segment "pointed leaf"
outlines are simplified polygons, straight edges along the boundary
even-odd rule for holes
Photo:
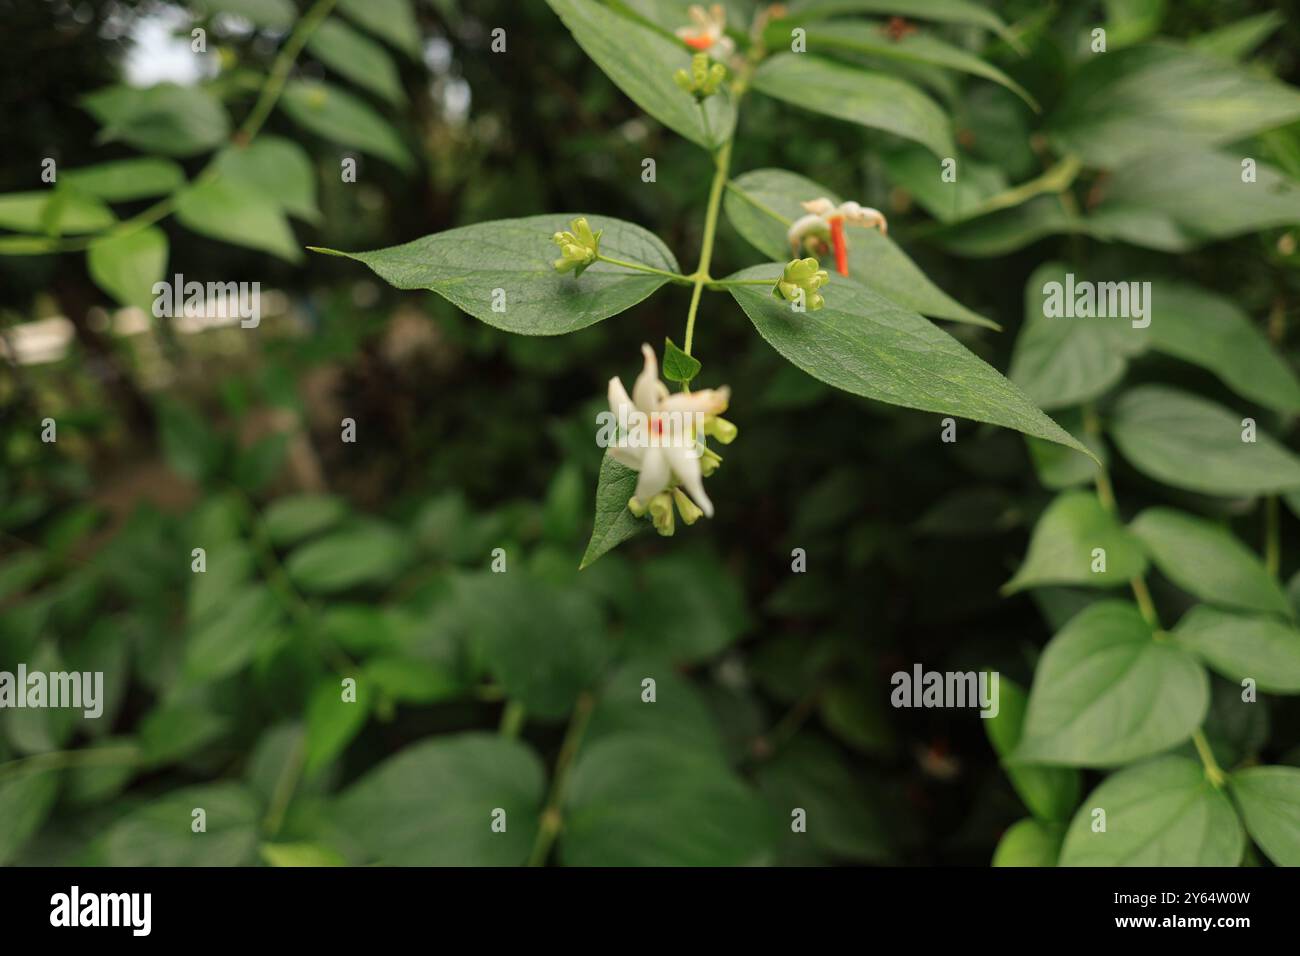
[[[1230,786],[1239,806],[1247,830],[1251,837],[1277,866],[1300,867],[1300,769],[1280,766],[1248,767],[1230,776]]]
[[[119,235],[111,235],[90,245],[87,254],[88,271],[98,286],[110,295],[121,305],[138,307],[149,314],[154,300],[153,286],[165,276],[168,258],[168,241],[164,231],[152,226]]]
[[[1074,491],[1060,495],[1041,515],[1035,527],[1024,562],[1014,577],[1004,588],[1004,594],[1047,585],[1076,585],[1092,587],[1120,587],[1146,571],[1146,559],[1140,543],[1113,514],[1105,509],[1093,491]],[[1094,566],[1104,558],[1104,570],[1095,571]],[[1104,556],[1095,555],[1096,549],[1102,549]]]
[[[384,159],[403,170],[410,170],[414,164],[411,154],[397,132],[363,100],[337,87],[317,81],[295,80],[286,85],[281,101],[282,108],[297,123],[307,130],[337,144]]]
[[[1173,634],[1177,644],[1203,659],[1212,669],[1238,684],[1249,677],[1263,691],[1288,694],[1300,693],[1300,633],[1293,626],[1268,616],[1231,613],[1206,606],[1196,606],[1180,621]]]

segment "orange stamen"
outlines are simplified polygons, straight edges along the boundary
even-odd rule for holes
[[[848,277],[849,273],[847,255],[847,248],[844,233],[844,222],[843,217],[835,217],[830,220],[831,234],[837,269],[840,275]]]
[[[704,51],[708,49],[713,45],[711,39],[707,36],[700,36],[698,37],[688,37],[684,38],[684,42],[693,49],[700,51]]]

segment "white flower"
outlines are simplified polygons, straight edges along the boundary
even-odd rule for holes
[[[883,235],[888,231],[886,217],[874,208],[864,207],[853,201],[846,201],[837,206],[829,198],[822,197],[801,204],[808,214],[795,221],[789,229],[787,236],[793,255],[801,255],[805,248],[820,257],[833,248],[838,272],[843,276],[848,276],[847,244],[843,230],[845,224],[861,226],[867,228],[878,227]]]
[[[639,472],[634,498],[629,504],[635,511],[644,511],[658,495],[680,485],[704,514],[712,517],[713,506],[703,488],[699,439],[693,427],[668,434],[676,424],[696,415],[715,416],[726,410],[730,389],[724,388],[671,393],[659,379],[656,354],[648,344],[643,344],[644,368],[635,380],[631,398],[618,377],[610,379],[608,390],[610,409],[616,420],[625,421],[640,414],[647,420],[650,440],[616,444],[609,447],[610,454],[623,465]]]
[[[721,3],[715,3],[707,11],[702,5],[697,4],[690,6],[688,13],[695,25],[676,29],[676,35],[694,50],[707,53],[715,60],[726,60],[735,50],[734,42],[725,34],[726,12]]]

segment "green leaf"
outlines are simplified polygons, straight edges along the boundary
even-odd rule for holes
[[[1189,45],[1202,52],[1232,60],[1243,59],[1248,56],[1286,22],[1285,15],[1276,9],[1231,22],[1212,30],[1200,34],[1190,39]]]
[[[289,140],[274,136],[262,135],[246,147],[231,145],[219,152],[214,160],[214,169],[224,182],[253,193],[263,201],[305,221],[315,223],[321,219],[317,201],[316,178],[311,159],[301,147]]]
[[[28,840],[39,830],[53,808],[58,791],[58,773],[48,772],[26,773],[0,778],[0,865],[7,865],[17,854]]]
[[[113,825],[103,837],[102,846],[106,865],[118,867],[158,866],[182,867],[205,866],[247,866],[255,862],[258,839],[259,806],[251,792],[234,783],[217,783],[176,790],[130,813]],[[202,808],[206,817],[206,832],[193,832],[193,811]]]
[[[179,761],[196,753],[226,734],[229,728],[229,721],[209,709],[201,697],[180,699],[157,706],[142,718],[137,729],[145,766],[155,767]]]
[[[420,56],[420,41],[422,35],[414,14],[414,9],[408,0],[340,0],[338,8],[356,23],[371,33],[386,41],[412,58],[418,60]]]
[[[646,657],[625,661],[604,683],[583,739],[583,748],[588,747],[596,741],[616,734],[637,733],[657,735],[673,741],[679,746],[700,749],[719,756],[725,752],[722,739],[713,715],[693,684],[676,673],[674,667],[660,658]],[[647,678],[654,681],[655,700],[645,701],[643,683]]]
[[[1017,206],[954,224],[934,234],[932,238],[942,247],[960,256],[979,258],[1001,256],[1018,250],[1047,236],[1059,234],[1088,234],[1095,231],[1089,221],[1065,206],[1057,194],[1037,197]]]
[[[971,24],[1006,35],[1007,27],[998,14],[971,0],[800,0],[789,6],[789,17],[796,22],[805,22],[847,14],[890,14],[911,18],[947,23]]]
[[[257,562],[251,549],[240,541],[220,542],[199,538],[195,541],[205,547],[205,571],[192,573],[192,580],[187,597],[187,621],[192,626],[203,622],[206,617],[227,605],[231,597],[248,581]]]
[[[428,704],[453,698],[465,690],[465,682],[449,667],[441,663],[394,655],[372,658],[366,661],[363,671],[363,678],[375,687],[378,692],[397,702]]]
[[[1288,363],[1273,347],[1258,326],[1230,299],[1188,284],[1157,280],[1151,284],[1152,323],[1147,331],[1150,348],[1207,369],[1238,394],[1254,402],[1284,413],[1300,413],[1300,381]]]
[[[998,68],[976,56],[933,36],[922,33],[909,34],[894,40],[883,23],[854,20],[834,20],[827,22],[814,22],[805,29],[809,53],[839,50],[914,63],[926,64],[978,76],[1001,85],[1014,93],[1037,112],[1039,106],[1032,95]],[[789,33],[784,24],[777,23],[770,31],[788,41]]]
[[[1230,775],[1229,784],[1238,804],[1247,831],[1251,837],[1277,866],[1300,867],[1300,770],[1293,767],[1263,766],[1242,769]]]
[[[999,675],[998,712],[984,720],[985,730],[1014,788],[1033,815],[1041,821],[1063,823],[1069,819],[1079,801],[1081,782],[1080,772],[1075,768],[1044,767],[1017,764],[1008,761],[1021,742],[1028,697],[1024,690],[1004,676]]]
[[[757,785],[778,819],[784,823],[782,840],[793,848],[805,842],[832,859],[878,864],[892,862],[895,858],[893,821],[878,797],[851,772],[837,749],[818,738],[801,735],[780,748],[773,758],[762,763],[757,773]],[[796,808],[806,811],[806,833],[791,832],[792,813]]]
[[[210,14],[224,13],[241,17],[256,26],[280,30],[284,30],[292,26],[297,16],[297,12],[291,0],[198,0],[198,6],[204,11]]]
[[[1045,409],[1073,407],[1099,397],[1122,379],[1130,356],[1140,353],[1148,344],[1142,329],[1134,328],[1128,318],[1079,318],[1046,315],[1049,303],[1058,297],[1063,304],[1072,286],[1066,284],[1072,268],[1057,262],[1048,262],[1036,269],[1026,284],[1024,294],[1025,321],[1017,338],[1009,372],[1010,379],[1024,389],[1028,396]],[[1076,276],[1078,282],[1090,281],[1082,276]]]
[[[1206,606],[1197,606],[1185,615],[1173,633],[1177,644],[1204,660],[1212,669],[1238,684],[1245,678],[1252,679],[1261,690],[1285,694],[1300,693],[1300,633],[1294,627],[1267,616],[1230,613]]]
[[[399,532],[379,522],[364,522],[307,542],[294,550],[285,562],[285,569],[295,584],[310,594],[331,594],[362,586],[372,586],[390,583],[405,567],[411,554],[404,538]]]
[[[827,305],[818,311],[797,314],[763,288],[736,286],[729,290],[767,342],[800,369],[826,383],[852,393],[896,405],[992,423],[1084,450],[1084,446],[1039,410],[1014,384],[924,318],[895,304],[851,280],[835,279],[824,289]],[[746,269],[730,279],[771,278],[774,284],[781,267],[769,265]]]
[[[321,494],[299,494],[278,499],[270,504],[262,516],[263,525],[270,540],[277,547],[291,545],[335,527],[348,513],[347,504],[337,496]]]
[[[1163,150],[1120,167],[1097,188],[1100,200],[1086,220],[1087,229],[1100,238],[1121,240],[1140,246],[1168,252],[1185,252],[1210,242],[1300,221],[1300,186],[1278,169],[1262,161],[1255,164],[1255,182],[1243,182],[1242,156],[1193,148],[1168,152]]]
[[[1090,166],[1113,170],[1148,153],[1189,150],[1199,146],[1230,142],[1300,118],[1300,93],[1281,83],[1206,54],[1165,43],[1127,48],[1088,58],[1073,78],[1048,121],[1048,133],[1059,152],[1075,154]]]
[[[1165,0],[1104,0],[1108,49],[1128,46],[1146,39],[1159,31],[1165,10]]]
[[[655,736],[630,734],[610,736],[585,749],[575,764],[566,790],[565,824],[560,843],[560,859],[569,866],[733,866],[766,862],[771,852],[776,828],[762,799],[732,773],[720,757],[678,746],[673,740]],[[673,780],[671,789],[661,786],[664,780]]]
[[[1167,756],[1119,771],[1106,779],[1084,800],[1067,833],[1059,864],[1063,866],[1167,866],[1228,867],[1240,865],[1245,842],[1241,824],[1227,796],[1208,781],[1200,764],[1179,756]],[[1095,809],[1105,810],[1105,832],[1093,831]]]
[[[699,360],[681,350],[670,338],[666,338],[663,355],[662,370],[663,377],[668,380],[679,383],[688,383],[698,375],[702,366]]]
[[[458,581],[457,595],[481,659],[511,699],[519,700],[531,713],[543,718],[561,718],[570,710],[579,693],[595,683],[611,651],[598,605],[584,593],[550,587],[517,568],[503,573],[484,572]]]
[[[155,157],[141,157],[133,159],[119,160],[61,172],[62,181],[82,195],[95,197],[108,202],[122,202],[170,194],[185,183],[184,171],[175,162]]]
[[[165,233],[159,228],[151,226],[126,233],[107,237],[92,244],[87,253],[87,269],[97,285],[122,305],[138,307],[150,315],[154,301],[153,286],[164,279],[168,258],[168,241]]]
[[[279,605],[273,593],[262,584],[244,587],[222,607],[220,614],[206,616],[203,624],[190,633],[186,646],[184,676],[190,682],[205,683],[226,677],[241,670],[265,643],[277,638],[280,619]]]
[[[942,223],[955,222],[981,214],[989,200],[1006,192],[1010,187],[1005,173],[995,164],[977,159],[961,151],[956,157],[956,181],[946,181],[941,174],[941,164],[927,149],[909,144],[883,153],[881,158],[892,182],[901,187],[922,207]]]
[[[337,144],[386,160],[403,171],[410,171],[415,166],[411,154],[397,132],[363,100],[336,86],[313,80],[293,80],[286,85],[281,101],[282,109],[298,124],[308,131]]]
[[[628,598],[655,609],[655,614],[639,614],[626,618],[624,638],[627,648],[632,652],[664,658],[679,663],[698,661],[714,656],[740,638],[752,624],[744,593],[736,577],[716,556],[705,550],[682,549],[642,563],[640,586],[636,596]]]
[[[748,242],[770,259],[780,261],[790,255],[787,233],[791,224],[806,213],[799,203],[824,196],[837,204],[841,198],[820,184],[793,173],[777,169],[763,169],[747,172],[729,183],[723,205],[729,221]],[[962,305],[935,286],[892,240],[874,230],[854,230],[849,237],[850,274],[867,287],[902,306],[929,316],[994,328],[1000,327]]]
[[[1209,680],[1194,657],[1175,646],[1156,640],[1137,608],[1127,602],[1109,601],[1088,606],[1072,619],[1048,644],[1038,662],[1024,726],[1024,738],[1012,758],[1019,761],[1072,766],[1113,766],[1154,754],[1183,742],[1200,726],[1209,705]]]
[[[328,67],[348,79],[393,104],[400,106],[407,101],[395,64],[383,47],[354,30],[338,19],[326,19],[310,37],[307,44],[307,50]]]
[[[1057,413],[1057,418],[1063,427],[1093,451],[1094,459],[1058,444],[1034,438],[1025,438],[1039,482],[1049,489],[1062,490],[1092,483],[1097,473],[1097,461],[1101,462],[1103,467],[1108,466],[1109,454],[1106,444],[1099,436],[1089,434],[1084,425],[1082,415],[1078,410],[1064,410]]]
[[[322,845],[309,843],[264,843],[259,848],[259,854],[265,862],[274,867],[337,867],[346,865],[346,860],[338,851]]]
[[[1300,459],[1261,430],[1253,442],[1244,442],[1242,417],[1198,396],[1160,385],[1142,385],[1123,394],[1112,411],[1108,429],[1121,452],[1137,470],[1151,478],[1174,487],[1210,495],[1247,496],[1279,492],[1300,488]]]
[[[203,88],[163,83],[144,89],[121,85],[108,87],[82,97],[81,103],[103,126],[99,137],[100,141],[122,141],[145,152],[176,156],[189,156],[208,151],[221,144],[229,134],[228,117],[219,100]]]
[[[633,515],[626,505],[634,495],[639,473],[617,461],[607,453],[602,460],[596,494],[595,517],[592,535],[580,564],[580,570],[589,566],[608,551],[645,530],[648,526],[648,522]]]
[[[727,88],[699,103],[675,84],[674,75],[678,69],[689,69],[693,52],[682,43],[620,15],[593,0],[546,0],[581,47],[613,82],[646,113],[689,140],[707,148],[718,147],[731,136],[735,123],[735,109]]]
[[[544,769],[538,756],[524,743],[496,735],[467,733],[442,736],[409,746],[371,770],[339,796],[333,817],[359,844],[367,861],[394,866],[513,866],[525,863],[535,839],[543,797]],[[493,817],[497,810],[505,811],[505,832],[493,831]]]
[[[1290,615],[1290,606],[1286,595],[1255,554],[1227,530],[1215,523],[1183,512],[1165,508],[1152,508],[1144,511],[1133,520],[1129,528],[1140,539],[1156,565],[1169,580],[1196,597],[1213,604]]]
[[[1063,828],[1034,819],[1023,819],[1014,824],[1004,832],[995,849],[991,865],[995,867],[1055,867],[1059,857],[1064,835]]]
[[[330,676],[322,679],[315,687],[308,702],[305,719],[307,740],[304,761],[304,772],[310,777],[338,757],[361,731],[367,722],[374,698],[372,685],[363,679],[356,679],[355,700],[344,700],[343,678]]]
[[[891,133],[921,143],[941,158],[956,155],[950,123],[942,108],[912,85],[889,75],[842,64],[810,55],[782,52],[765,60],[752,77],[754,89],[802,108]]]
[[[579,330],[632,307],[663,285],[668,279],[601,262],[593,263],[580,277],[556,272],[553,264],[559,253],[551,238],[582,214],[555,214],[493,221],[433,234],[406,244],[370,252],[352,253],[318,250],[364,262],[386,281],[400,289],[425,289],[436,292],[486,324],[511,332],[529,335],[556,335]],[[589,217],[592,229],[604,231],[600,241],[601,254],[673,272],[679,268],[669,249],[655,236],[637,225],[605,217]]]
[[[281,210],[238,184],[222,178],[199,181],[177,193],[176,217],[180,223],[200,235],[270,253],[290,262],[299,262],[302,257],[301,249],[286,218]]]
[[[97,232],[112,226],[116,221],[112,211],[98,199],[69,190],[44,190],[0,195],[0,227],[22,232],[68,235]]]

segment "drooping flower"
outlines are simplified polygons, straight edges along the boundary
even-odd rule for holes
[[[795,221],[787,232],[792,252],[796,257],[805,250],[821,257],[833,249],[838,273],[849,276],[846,239],[843,231],[846,224],[869,228],[878,227],[883,235],[888,232],[886,217],[874,208],[864,207],[853,201],[847,201],[836,206],[829,198],[822,197],[801,204],[808,214]]]
[[[726,35],[726,13],[722,4],[714,3],[707,11],[703,5],[695,4],[689,8],[688,13],[694,25],[679,28],[674,32],[688,46],[694,50],[707,53],[715,60],[727,60],[735,50],[735,45],[731,38]]]
[[[673,77],[679,87],[700,101],[716,93],[726,76],[726,67],[719,63],[710,64],[709,54],[701,53],[693,57],[691,70],[679,69]]]
[[[704,490],[702,462],[710,460],[710,472],[720,459],[706,451],[701,433],[722,431],[734,438],[735,426],[717,417],[726,409],[729,399],[728,387],[671,393],[660,380],[655,352],[647,343],[642,346],[644,365],[634,384],[630,397],[617,375],[608,382],[608,398],[612,415],[621,423],[637,417],[645,424],[609,447],[610,454],[623,465],[639,473],[634,495],[627,506],[638,517],[648,512],[660,534],[672,535],[674,500],[684,522],[691,525],[700,515],[713,516],[713,505]]]
[[[821,268],[817,259],[809,257],[793,260],[787,264],[781,277],[773,288],[773,296],[792,302],[802,302],[806,311],[816,311],[824,306],[824,298],[818,290],[829,281],[829,273]]]
[[[552,237],[553,242],[561,248],[562,258],[555,260],[554,266],[557,271],[563,273],[575,270],[575,276],[579,275],[598,258],[599,250],[599,243],[603,230],[593,233],[585,217],[580,217],[571,221],[571,230],[556,232]]]

